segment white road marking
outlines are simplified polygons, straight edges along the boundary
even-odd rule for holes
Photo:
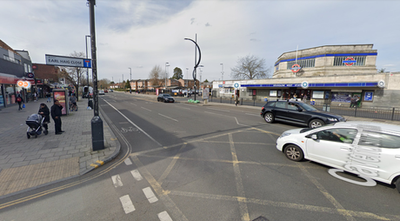
[[[131,103],[132,105],[137,106],[137,104],[133,103]]]
[[[115,188],[123,186],[123,184],[119,175],[115,175],[111,177],[112,179],[113,185],[114,183]]]
[[[124,162],[125,162],[126,165],[131,165],[132,163],[132,162],[129,157],[127,158],[126,158]]]
[[[143,178],[139,172],[138,170],[132,170],[131,173],[134,178],[138,181],[142,180]]]
[[[212,110],[213,110],[227,112],[231,112],[228,110],[223,110],[211,108],[206,108]]]
[[[158,201],[158,199],[154,194],[151,188],[149,187],[147,187],[141,190],[144,192],[144,193],[146,197],[150,203],[153,203]]]
[[[120,196],[120,201],[126,214],[130,213],[131,212],[135,211],[135,208],[129,196],[130,195],[125,195],[121,197]]]
[[[166,211],[164,211],[160,213],[159,212],[158,216],[160,220],[161,221],[172,221],[172,219]]]
[[[161,146],[163,146],[158,142],[142,129],[135,124],[127,117],[115,107],[109,103],[110,102],[104,101],[108,104],[122,116],[130,123],[134,126],[140,131],[153,141],[158,145]]]
[[[167,116],[162,114],[158,113],[159,115],[174,121],[178,122],[178,120]]]
[[[150,112],[152,112],[152,110],[142,107],[141,108]]]

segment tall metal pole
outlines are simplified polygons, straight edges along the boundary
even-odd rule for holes
[[[166,70],[168,65],[169,67],[169,62],[166,62],[165,65],[165,92],[167,88],[167,71]]]
[[[223,81],[223,73],[224,75],[223,67],[223,63],[220,63],[220,65],[222,66],[222,70],[221,74],[222,72],[222,76],[221,80]]]
[[[96,42],[95,31],[95,11],[94,13],[95,0],[88,0],[90,13],[90,27],[91,41],[92,63],[92,74],[93,82],[94,88],[93,86],[94,110],[94,116],[91,121],[92,139],[92,147],[93,151],[101,150],[104,149],[104,141],[103,122],[99,115],[98,93],[97,70]]]
[[[87,92],[88,104],[88,108],[90,105],[90,97],[89,82],[89,73],[88,69],[90,68],[87,68]],[[92,36],[89,35],[85,35],[86,49],[86,59],[88,59],[88,49],[87,38]]]
[[[184,40],[188,40],[193,42],[195,44],[196,48],[199,52],[199,57],[197,62],[195,62],[195,64],[193,72],[193,77],[195,83],[197,81],[196,76],[196,70],[200,63],[201,59],[201,52],[199,47],[196,41],[193,40],[189,38],[184,38]],[[196,100],[196,92],[194,95],[194,100]],[[196,89],[196,83],[195,85],[195,91]],[[197,34],[196,37],[197,39]]]
[[[131,84],[131,80],[132,76],[131,78],[132,72],[131,74],[131,69],[129,66],[130,72],[129,85],[130,89],[130,93],[132,93],[132,88],[130,82]]]

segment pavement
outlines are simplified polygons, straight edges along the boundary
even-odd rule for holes
[[[43,98],[36,102],[28,102],[23,110],[19,111],[17,105],[1,109],[0,116],[0,199],[29,190],[82,175],[100,166],[116,157],[120,150],[120,144],[108,125],[103,116],[104,140],[105,149],[98,151],[92,151],[91,124],[91,120],[94,116],[93,110],[87,110],[87,99],[82,99],[78,103],[79,110],[62,117],[62,128],[65,132],[60,135],[55,135],[54,122],[52,119],[49,125],[49,131],[48,135],[41,134],[37,138],[33,137],[27,139],[26,131],[28,127],[25,122],[28,116],[38,112],[40,103],[46,103],[49,108],[54,104],[45,102],[48,99]]]

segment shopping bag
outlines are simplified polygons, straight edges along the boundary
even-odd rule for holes
[[[25,104],[24,105],[23,103],[22,108],[25,108]]]

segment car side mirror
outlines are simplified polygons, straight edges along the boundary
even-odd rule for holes
[[[308,135],[305,137],[313,139],[314,140],[318,140],[318,138],[316,134],[311,134],[313,135]]]
[[[300,108],[299,109],[298,107],[298,111],[301,112],[304,110]]]

